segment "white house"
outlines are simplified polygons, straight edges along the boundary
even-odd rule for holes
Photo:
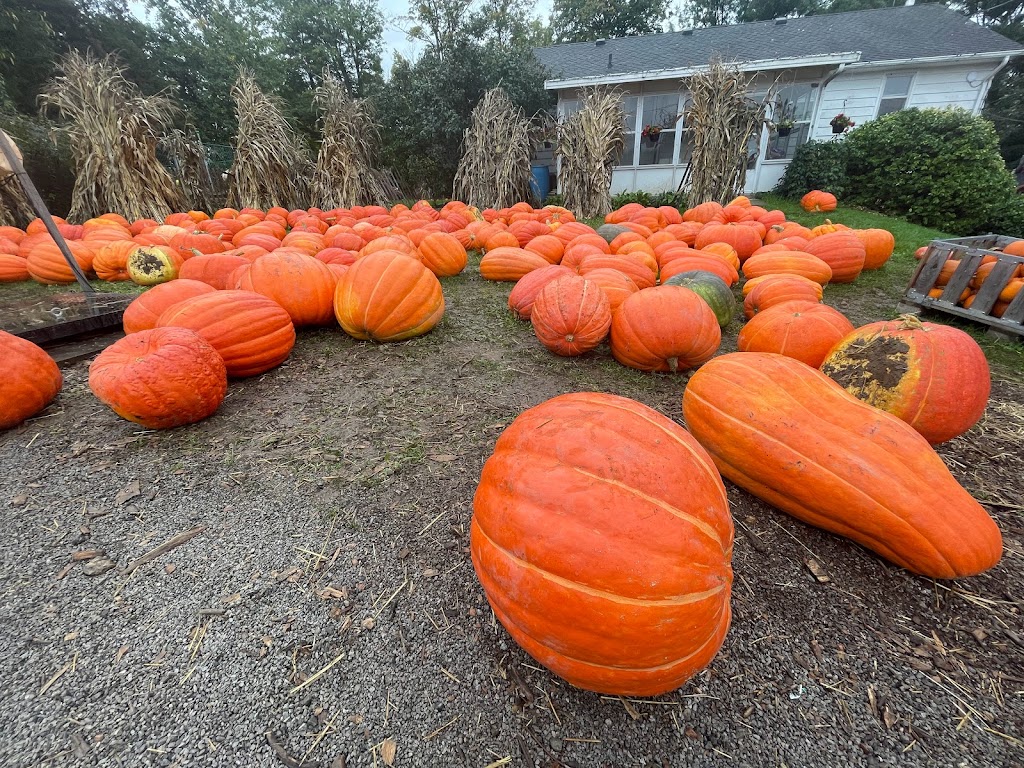
[[[578,90],[595,85],[616,85],[622,92],[626,118],[624,151],[613,175],[612,192],[676,190],[685,168],[681,116],[686,100],[682,79],[704,68],[715,54],[754,75],[754,95],[763,97],[771,86],[775,91],[776,119],[786,115],[796,123],[786,136],[764,130],[756,146],[752,143],[746,190],[750,193],[774,188],[800,143],[832,138],[831,118],[842,112],[858,124],[903,108],[959,106],[979,114],[994,76],[1014,57],[1024,54],[1024,47],[936,3],[870,10],[793,18],[591,42],[554,45],[536,50],[536,55],[549,74],[544,87],[557,92],[560,118],[579,108]],[[663,127],[656,143],[641,138],[645,125]]]

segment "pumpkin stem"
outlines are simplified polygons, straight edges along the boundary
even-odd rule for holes
[[[902,314],[897,318],[901,323],[901,329],[923,329],[923,323],[917,315],[911,314]]]
[[[678,372],[678,357],[672,357],[665,360],[669,368],[670,372],[674,373]]]

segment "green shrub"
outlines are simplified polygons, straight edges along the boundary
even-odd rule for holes
[[[775,189],[777,193],[790,198],[798,199],[808,192],[815,189],[829,192],[840,198],[844,197],[849,187],[849,181],[846,170],[847,162],[845,141],[830,141],[828,142],[809,142],[799,147],[793,159],[787,167],[785,174]]]
[[[846,170],[850,180],[845,202],[957,234],[975,234],[1011,228],[1020,229],[1020,215],[1014,180],[1000,156],[996,131],[991,122],[961,109],[909,109],[896,112],[865,124],[845,137]]]
[[[564,199],[562,195],[557,193],[552,192],[547,195],[543,202],[543,206],[549,206],[564,207]]]
[[[71,157],[71,149],[65,133],[55,130],[55,125],[44,117],[0,111],[0,127],[14,139],[22,153],[24,166],[51,213],[55,215],[66,216],[70,203],[75,178]]]
[[[637,203],[645,207],[654,207],[669,206],[678,208],[683,202],[681,198],[677,200],[676,192],[668,192],[650,193],[643,191],[631,191],[617,194],[612,199],[612,209],[616,210],[629,203]]]

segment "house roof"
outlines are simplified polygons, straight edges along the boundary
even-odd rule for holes
[[[992,30],[979,25],[937,2],[918,5],[819,15],[614,39],[599,43],[593,42],[561,44],[535,49],[536,56],[554,80],[550,84],[565,80],[615,78],[626,74],[703,67],[716,54],[728,61],[739,63],[822,58],[846,53],[860,63],[999,53],[1024,52],[1024,47]]]

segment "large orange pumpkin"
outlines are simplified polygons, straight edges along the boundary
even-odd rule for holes
[[[651,287],[655,285],[657,273],[656,261],[653,269],[642,255],[604,254],[591,254],[584,257],[579,266],[579,274],[585,277],[589,272],[601,269],[614,269],[624,273],[641,289]]]
[[[714,355],[721,343],[721,329],[715,314],[704,299],[688,288],[672,285],[664,285],[640,291],[629,297],[621,304],[612,321],[610,346],[614,358],[623,365],[645,371],[669,371],[675,373],[699,366]]]
[[[804,195],[801,199],[801,207],[808,212],[827,212],[835,210],[837,206],[837,199],[833,194],[819,190],[812,190]]]
[[[56,396],[62,385],[62,375],[57,365],[49,355],[34,343],[0,330],[0,358],[3,362],[4,373],[0,378],[0,429],[7,429],[16,426],[45,408]]]
[[[27,259],[21,257],[12,253],[0,253],[0,283],[7,282],[17,282],[29,280],[31,276],[28,269]]]
[[[724,486],[709,457],[685,430],[648,406],[615,395],[572,392],[525,411],[503,432],[483,469],[475,497],[470,539],[473,565],[496,616],[516,642],[536,660],[575,686],[612,695],[653,696],[675,689],[709,663],[722,644],[729,625],[733,528]]]
[[[801,301],[820,302],[823,294],[822,286],[809,279],[796,275],[767,275],[748,282],[744,287],[746,294],[744,301],[744,313],[748,320],[759,312],[776,305],[791,301]],[[758,283],[747,292],[747,285],[754,282]]]
[[[548,266],[550,262],[544,257],[536,253],[517,247],[500,246],[489,250],[481,260],[479,266],[480,274],[483,279],[495,281],[517,281],[531,271]]]
[[[451,234],[440,232],[434,232],[426,235],[420,242],[418,248],[424,265],[438,277],[447,277],[457,275],[465,269],[468,259],[465,247]]]
[[[343,329],[357,339],[384,342],[400,341],[427,333],[439,322],[444,313],[445,305],[441,287],[437,277],[420,262],[401,253],[384,251],[364,257],[351,266],[338,282],[334,300],[335,316]]]
[[[854,234],[860,239],[865,248],[865,257],[864,270],[870,270],[881,268],[893,254],[895,243],[894,237],[889,230],[873,228],[867,229],[853,230]]]
[[[241,266],[251,265],[251,261],[240,255],[232,253],[212,253],[199,255],[189,259],[183,263],[179,271],[179,278],[183,279],[203,282],[218,290],[238,287],[229,283],[229,276]]]
[[[117,281],[129,281],[130,277],[127,271],[127,260],[129,255],[140,245],[132,240],[116,240],[104,244],[96,251],[93,263],[93,269],[99,279],[112,282]]]
[[[170,307],[189,298],[215,292],[215,288],[207,283],[188,279],[178,279],[154,287],[142,293],[129,304],[123,315],[122,322],[125,333],[129,334],[154,328],[161,314]]]
[[[533,238],[523,249],[542,256],[549,262],[553,264],[557,264],[561,261],[565,248],[565,243],[553,234],[547,234]]]
[[[765,352],[781,354],[817,368],[836,344],[855,328],[848,319],[836,310],[816,301],[799,300],[781,303],[759,312],[745,324],[738,335],[737,348],[742,352]]]
[[[925,439],[906,423],[853,397],[819,371],[785,356],[761,353],[733,353],[716,358],[693,375],[683,395],[683,414],[690,432],[706,448],[724,476],[756,496],[803,521],[847,537],[907,569],[932,578],[955,578],[976,574],[994,566],[1001,557],[1002,543],[999,529],[985,510],[960,486]]]
[[[283,253],[279,251],[260,257],[241,273],[237,288],[255,292],[268,297],[285,309],[296,327],[326,325],[334,320],[334,296],[337,280],[327,265],[311,256],[298,253]]]
[[[912,315],[897,320],[873,323],[857,329],[842,338],[821,365],[821,369],[854,396],[907,422],[933,444],[944,442],[964,433],[978,422],[985,410],[991,387],[990,373],[985,355],[975,340],[963,331],[946,325],[922,322]]]
[[[170,428],[196,422],[214,413],[224,399],[227,389],[227,371],[221,355],[200,335],[189,329],[174,327],[162,327],[130,334],[105,349],[91,364],[89,370],[89,386],[95,395],[121,417],[150,429]]]
[[[585,279],[596,284],[603,290],[609,301],[610,308],[613,315],[627,298],[640,290],[636,283],[627,275],[619,269],[605,268],[591,270],[587,272]]]
[[[741,261],[746,259],[763,244],[762,237],[754,227],[742,224],[729,223],[725,224],[708,224],[698,233],[695,239],[695,248],[699,250],[713,243],[721,242],[726,243],[735,249]]]
[[[845,283],[852,282],[859,276],[865,265],[865,245],[852,231],[838,231],[813,238],[806,248],[807,252],[828,264],[832,272],[831,283]]]
[[[825,285],[832,279],[832,271],[828,264],[817,257],[802,251],[783,251],[765,253],[752,256],[743,264],[742,272],[749,279],[771,274],[791,274],[805,277],[821,285]]]
[[[196,296],[173,305],[164,311],[157,320],[157,327],[175,326],[194,330],[214,347],[224,360],[228,376],[245,377],[261,374],[277,366],[287,358],[295,343],[295,329],[287,312],[273,300],[253,292],[233,290],[225,290]]]
[[[539,292],[551,281],[561,277],[576,276],[573,271],[560,265],[550,265],[533,271],[523,276],[515,285],[509,295],[508,305],[513,314],[520,320],[530,320],[533,305]]]
[[[537,339],[549,350],[561,356],[577,356],[595,348],[607,337],[611,322],[611,312],[609,300],[599,285],[579,277],[564,277],[550,282],[541,289],[534,302],[531,313],[531,322]]]
[[[75,282],[76,278],[62,252],[54,241],[47,236],[28,252],[27,268],[33,280],[43,284],[62,284]],[[92,269],[95,252],[91,245],[82,241],[66,240],[67,245],[77,264],[83,273],[89,273]]]

